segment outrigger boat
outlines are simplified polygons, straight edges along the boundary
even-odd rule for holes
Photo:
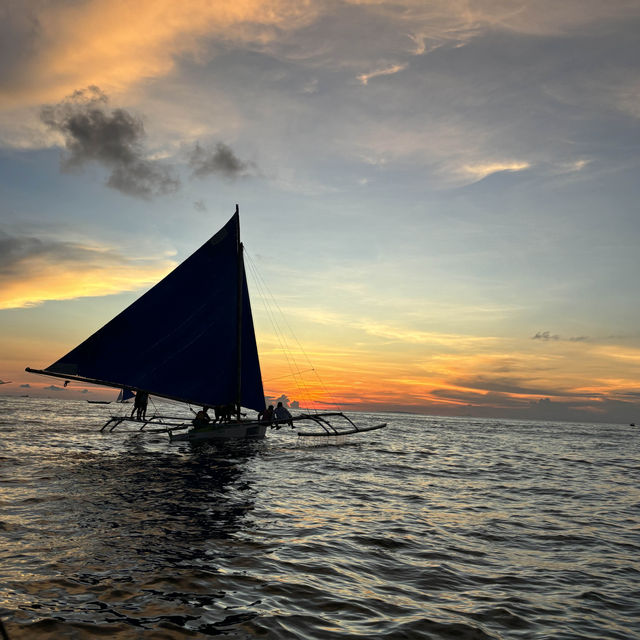
[[[235,214],[214,236],[152,288],[78,346],[45,369],[26,368],[27,372],[120,389],[124,395],[143,392],[149,395],[200,407],[233,407],[226,421],[212,422],[200,427],[185,417],[156,415],[138,420],[132,415],[112,416],[102,428],[111,431],[123,423],[136,422],[141,430],[151,424],[154,431],[166,431],[172,440],[198,441],[264,438],[268,427],[281,427],[280,423],[245,418],[247,408],[256,411],[260,417],[266,407],[251,308],[244,266],[243,245],[240,241],[239,212],[237,204]],[[298,436],[340,436],[383,428],[387,424],[359,427],[344,413],[305,412],[291,417],[286,423],[305,421],[314,425],[316,430],[300,430]],[[341,417],[346,421],[346,427],[336,427],[330,420]]]

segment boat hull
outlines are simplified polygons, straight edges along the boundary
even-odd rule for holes
[[[185,433],[175,434],[171,434],[171,441],[209,442],[214,441],[243,440],[255,440],[262,439],[266,436],[267,425],[254,422],[236,424],[221,424],[213,425],[205,429],[191,429]]]

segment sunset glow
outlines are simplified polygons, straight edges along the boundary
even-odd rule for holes
[[[82,0],[71,3],[22,2],[5,15],[0,27],[6,51],[0,95],[0,371],[3,393],[108,396],[113,391],[74,385],[64,387],[24,374],[24,366],[44,367],[99,328],[193,252],[225,222],[239,202],[243,239],[252,262],[248,274],[266,395],[309,406],[462,415],[632,422],[640,411],[640,335],[637,329],[640,219],[637,215],[638,126],[637,5],[620,2],[482,2],[347,0],[335,3],[244,0],[240,2]]]

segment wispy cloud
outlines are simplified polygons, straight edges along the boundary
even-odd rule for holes
[[[377,77],[396,74],[406,69],[408,65],[405,63],[401,64],[397,64],[378,69],[358,76],[358,80],[364,85],[367,85],[370,80]]]
[[[503,172],[516,172],[525,170],[530,168],[531,164],[526,161],[509,161],[507,162],[493,162],[473,164],[468,164],[461,167],[461,172],[466,175],[471,177],[476,180],[480,180],[493,174]]]

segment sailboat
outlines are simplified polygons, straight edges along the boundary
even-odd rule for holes
[[[141,419],[143,428],[148,424],[158,425],[173,439],[190,441],[264,438],[269,425],[257,419],[245,419],[247,409],[262,413],[265,409],[265,400],[250,301],[244,266],[243,245],[240,239],[239,210],[237,204],[235,213],[219,231],[163,279],[87,339],[58,360],[44,369],[25,368],[27,372],[115,388],[129,392],[141,393],[204,408],[229,407],[227,420],[198,427],[182,417],[156,415]],[[304,419],[320,427],[319,431],[301,431],[299,435],[340,435],[381,428],[387,424],[359,428],[345,414],[337,413],[303,413],[292,418],[291,423]],[[115,429],[118,425],[137,419],[129,416],[113,416],[102,428]],[[346,430],[337,429],[328,418],[342,416],[347,422]]]

